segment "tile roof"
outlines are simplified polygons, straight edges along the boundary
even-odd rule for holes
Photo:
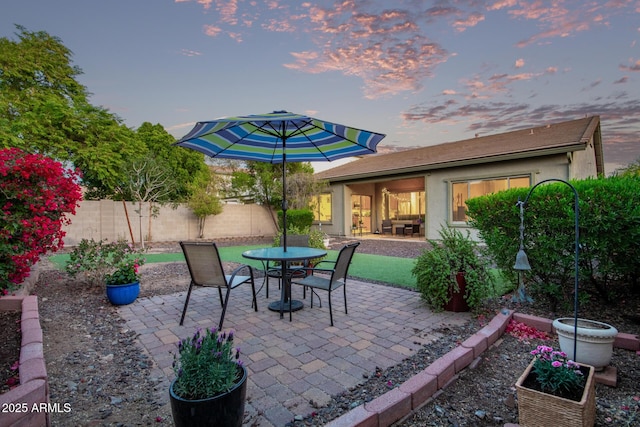
[[[599,172],[604,173],[599,126],[600,120],[598,115],[586,118],[542,126],[464,140],[386,154],[365,156],[361,159],[314,174],[317,178],[332,181],[341,181],[418,172],[449,167],[490,162],[500,160],[519,159],[572,151],[584,150],[591,137],[595,135],[597,168]]]

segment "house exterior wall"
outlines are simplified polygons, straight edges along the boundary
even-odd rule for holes
[[[582,179],[596,174],[594,155],[579,151],[571,157],[565,153],[519,160],[506,160],[498,162],[430,170],[422,174],[416,174],[406,177],[394,177],[395,180],[415,178],[409,183],[424,182],[426,215],[424,229],[425,239],[438,239],[441,227],[446,224],[469,230],[473,238],[478,239],[477,230],[462,224],[451,222],[451,182],[484,179],[523,175],[530,175],[532,185],[550,178],[565,179]],[[331,235],[351,235],[350,215],[351,194],[373,195],[372,204],[373,208],[372,218],[374,231],[382,222],[382,201],[381,190],[390,179],[377,178],[365,183],[332,184],[330,188],[334,195],[332,215],[336,218],[341,218],[341,221],[334,220],[331,224],[322,224],[322,230]]]
[[[74,246],[83,238],[99,240],[107,239],[111,241],[121,238],[131,241],[125,210],[123,203],[108,200],[82,201],[75,216],[71,217],[72,223],[62,228],[66,233],[64,240],[65,246]],[[160,207],[158,216],[151,219],[151,233],[149,233],[149,216],[148,204],[143,203],[142,218],[136,211],[137,205],[127,201],[126,206],[134,239],[137,244],[140,240],[140,228],[143,230],[145,242],[150,241],[160,242],[169,241],[198,240],[198,219],[187,206],[181,205],[174,209],[170,207]],[[255,237],[260,236],[276,236],[276,228],[268,209],[264,206],[252,204],[245,205],[237,204],[225,204],[221,214],[208,217],[205,224],[204,239]]]
[[[329,190],[332,196],[331,213],[332,218],[331,222],[322,222],[321,225],[322,231],[330,235],[343,236],[345,235],[344,230],[349,230],[349,224],[350,218],[348,217],[347,208],[350,202],[351,194],[350,190],[346,186],[336,185],[332,185]]]
[[[567,158],[571,160],[570,164],[571,178],[580,180],[592,177],[597,177],[598,173],[595,159],[596,157],[593,138],[591,138],[588,144],[587,143],[584,151],[575,151],[569,154]]]
[[[426,207],[427,217],[425,227],[425,236],[429,239],[439,239],[439,231],[443,225],[450,225],[469,230],[473,238],[478,239],[476,230],[465,225],[451,223],[452,214],[451,183],[457,181],[494,178],[507,176],[526,175],[531,176],[531,185],[550,178],[568,179],[568,161],[566,155],[561,154],[553,156],[525,160],[509,161],[446,169],[432,171],[427,174],[426,185]]]

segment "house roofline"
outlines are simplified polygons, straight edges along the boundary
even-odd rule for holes
[[[447,162],[436,163],[428,165],[417,166],[402,169],[398,168],[358,174],[348,175],[325,179],[330,183],[359,180],[374,180],[380,178],[398,178],[436,170],[458,167],[470,166],[501,161],[521,160],[533,157],[539,157],[559,154],[563,154],[576,151],[584,151],[586,148],[586,143],[580,142],[569,145],[565,144],[561,146],[535,150],[531,150],[515,153],[502,154],[498,155],[472,158]]]

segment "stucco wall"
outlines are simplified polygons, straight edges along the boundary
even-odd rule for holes
[[[64,239],[65,246],[74,246],[83,238],[99,240],[105,239],[114,240],[121,238],[131,240],[123,203],[109,200],[82,201],[70,225],[63,228],[67,233]],[[148,204],[143,204],[142,217],[136,212],[137,205],[127,201],[126,205],[135,242],[140,242],[140,229],[142,228],[145,241],[154,241],[158,242],[167,241],[194,240],[198,238],[198,220],[188,207],[182,205],[175,209],[168,207],[160,207],[158,216],[151,219],[150,226]],[[221,214],[207,217],[203,239],[258,236],[275,236],[276,228],[268,209],[260,205],[226,204]]]
[[[485,179],[505,176],[528,175],[532,177],[532,185],[549,178],[568,179],[581,179],[591,176],[597,176],[592,145],[587,151],[577,151],[570,160],[566,153],[549,156],[465,166],[429,171],[423,174],[413,174],[414,178],[424,179],[426,210],[425,237],[429,239],[438,239],[441,225],[450,224],[451,216],[451,181]],[[374,210],[372,214],[377,227],[381,221],[381,199],[380,188],[385,187],[384,179],[372,179],[371,181],[354,184],[335,184],[331,186],[333,197],[333,220],[331,224],[322,224],[323,231],[333,235],[351,233],[349,220],[351,194],[366,194],[372,196]],[[477,231],[461,224],[460,227],[469,228],[473,237],[477,239]],[[394,179],[405,179],[410,177],[394,177]]]
[[[576,151],[572,153],[570,158],[571,162],[570,166],[571,174],[571,179],[585,179],[591,177],[597,177],[596,157],[593,138],[586,145],[585,151]]]
[[[495,163],[434,171],[427,177],[426,197],[427,209],[427,219],[425,229],[426,237],[432,239],[438,239],[441,226],[450,222],[451,218],[451,206],[450,181],[482,179],[503,176],[528,175],[532,176],[532,185],[548,178],[554,178],[567,179],[567,159],[565,154],[536,159],[536,163],[529,160]],[[473,236],[477,238],[476,230],[469,228]]]

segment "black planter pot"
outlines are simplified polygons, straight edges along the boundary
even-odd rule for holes
[[[176,427],[204,427],[208,426],[233,427],[241,427],[243,422],[246,393],[247,373],[246,367],[242,366],[242,376],[238,383],[228,392],[214,397],[197,400],[190,400],[181,398],[174,393],[174,380],[170,387],[170,400],[173,418]]]

